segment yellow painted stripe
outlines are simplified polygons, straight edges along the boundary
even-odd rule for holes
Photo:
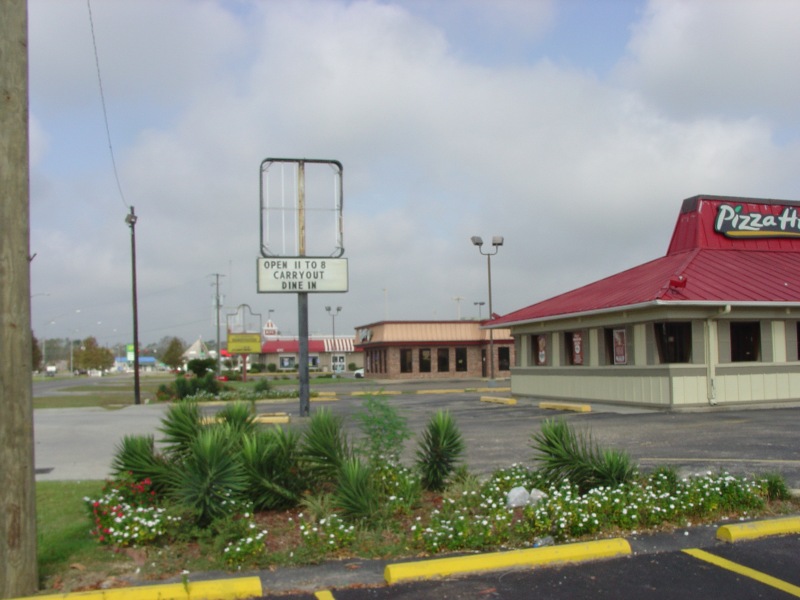
[[[459,393],[463,393],[466,391],[463,389],[432,389],[428,390],[418,390],[414,393],[418,394],[442,394]]]
[[[403,581],[506,569],[516,567],[534,566],[557,563],[585,561],[631,554],[630,544],[620,537],[608,540],[603,540],[497,553],[483,554],[392,564],[386,566],[384,576],[387,583],[392,584]]]
[[[205,599],[228,600],[250,598],[263,595],[260,577],[245,577],[210,581],[182,583],[121,588],[30,597],[26,600],[94,600],[201,600]]]
[[[795,534],[800,533],[800,517],[783,518],[725,525],[718,528],[716,538],[722,541],[733,542],[744,540],[777,535]]]
[[[481,388],[476,388],[473,390],[480,393],[503,392],[510,392],[512,388],[508,387],[485,387]]]
[[[516,405],[517,400],[513,398],[494,397],[488,396],[483,396],[479,398],[481,402],[495,403],[500,404],[512,405]]]
[[[540,402],[538,407],[542,409],[563,410],[578,412],[591,412],[591,406],[586,404],[561,403],[555,402]]]
[[[315,592],[315,597],[319,600],[335,600],[334,596],[333,595],[330,591],[326,590],[323,590]]]
[[[282,414],[278,413],[273,414],[260,414],[255,416],[254,420],[256,423],[267,424],[290,423],[290,416],[285,413]]]
[[[750,578],[800,598],[800,587],[761,572],[717,556],[699,549],[683,549],[684,552],[696,558],[725,569]]]

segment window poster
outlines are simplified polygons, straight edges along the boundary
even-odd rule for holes
[[[547,364],[547,355],[546,340],[546,336],[540,334],[537,338],[537,345],[536,364],[541,366]]]
[[[623,365],[627,364],[627,354],[626,331],[625,329],[613,329],[613,340],[614,362],[615,365]]]
[[[572,364],[577,365],[583,365],[584,361],[584,353],[582,340],[582,336],[581,332],[572,332]]]

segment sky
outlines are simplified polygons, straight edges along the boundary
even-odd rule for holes
[[[260,253],[260,165],[265,158],[335,159],[343,165],[342,231],[349,276],[347,293],[309,294],[309,330],[312,335],[353,334],[356,327],[386,320],[450,320],[488,317],[488,261],[469,238],[505,237],[491,261],[492,311],[502,315],[664,255],[683,199],[700,194],[800,200],[800,79],[798,75],[800,4],[793,0],[136,0],[28,0],[29,22],[32,325],[37,338],[95,338],[105,346],[132,342],[132,238],[125,218],[134,208],[139,341],[144,345],[175,335],[187,342],[216,339],[216,295],[219,290],[221,339],[230,316],[246,304],[250,322],[272,319],[285,335],[298,335],[298,295],[257,293],[256,263]]]

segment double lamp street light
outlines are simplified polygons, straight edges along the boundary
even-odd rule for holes
[[[490,322],[494,318],[492,306],[492,288],[491,265],[491,257],[497,254],[499,247],[503,245],[505,239],[501,236],[493,236],[491,243],[493,251],[484,252],[483,249],[484,242],[480,236],[472,236],[471,239],[473,245],[477,246],[481,254],[487,256],[488,282],[488,309]],[[494,380],[495,376],[494,361],[493,329],[489,328],[489,353],[490,379]]]

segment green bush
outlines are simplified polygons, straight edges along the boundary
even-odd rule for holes
[[[236,401],[227,405],[216,414],[216,419],[221,422],[226,423],[230,426],[232,434],[239,440],[254,433],[257,429],[257,425],[255,421],[255,406],[253,402]]]
[[[286,508],[294,506],[300,502],[303,492],[307,487],[306,477],[301,468],[300,459],[300,434],[293,430],[284,430],[277,426],[273,429],[256,431],[242,440],[241,457],[247,480],[247,494],[257,510],[269,510]]]
[[[151,480],[153,489],[158,492],[164,491],[169,485],[169,478],[170,466],[167,460],[155,451],[154,435],[126,435],[116,447],[111,466],[111,472],[115,479],[132,479],[136,481]]]
[[[343,462],[340,468],[336,488],[333,494],[334,505],[341,510],[343,517],[350,522],[361,522],[368,523],[376,518],[381,507],[381,503],[378,492],[373,482],[370,468],[364,464],[356,457],[350,457]]]
[[[340,467],[352,454],[348,440],[343,428],[343,418],[332,414],[328,409],[321,409],[313,413],[306,429],[303,434],[302,455],[311,476],[318,483],[332,482],[336,480]]]
[[[416,463],[421,474],[422,486],[429,491],[442,491],[445,487],[447,478],[453,471],[460,460],[465,449],[465,445],[461,433],[452,417],[448,411],[437,411],[430,420],[419,443]]]
[[[197,402],[185,401],[170,405],[162,420],[159,430],[165,436],[162,440],[168,452],[178,455],[182,455],[186,453],[190,444],[196,439],[203,427],[202,422],[202,416]]]
[[[582,494],[595,487],[616,485],[633,481],[637,475],[636,468],[627,453],[618,450],[600,449],[592,440],[590,435],[576,432],[562,419],[553,420],[549,419],[542,422],[540,432],[533,435],[533,449],[538,453],[535,458],[540,465],[542,474],[549,485],[557,485],[566,479],[577,486]]]
[[[202,378],[209,372],[215,371],[216,367],[216,360],[212,358],[205,359],[193,359],[187,362],[187,370],[195,374],[197,378]]]
[[[234,514],[239,511],[244,503],[244,493],[247,483],[243,466],[236,456],[228,427],[211,427],[202,431],[189,445],[187,454],[181,464],[181,468],[174,473],[174,486],[170,491],[171,498],[180,504],[193,510],[200,526],[207,526],[215,520]]]
[[[403,451],[404,444],[412,435],[406,419],[402,417],[397,409],[389,404],[385,396],[368,396],[363,405],[363,409],[355,414],[355,418],[360,424],[364,437],[361,443],[361,451],[371,463],[387,462],[392,463],[397,463]]]
[[[756,483],[759,487],[763,496],[770,501],[787,501],[791,499],[791,493],[782,475],[778,473],[773,472],[766,473],[756,478]]]
[[[255,383],[253,388],[254,392],[258,393],[262,393],[269,392],[272,387],[269,380],[265,377],[266,378],[261,378]]]

